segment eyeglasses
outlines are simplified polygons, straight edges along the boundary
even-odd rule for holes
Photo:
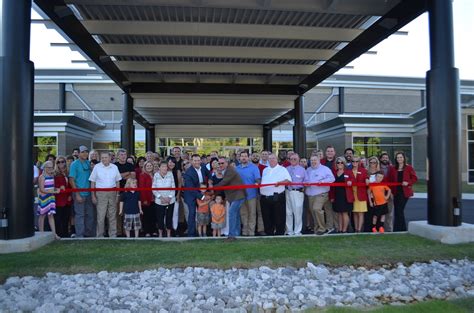
[[[371,161],[368,163],[373,164],[377,164],[377,162],[375,161]]]
[[[344,164],[344,162],[338,161],[340,162],[336,162],[336,164]]]
[[[55,163],[59,164],[63,164],[67,162],[63,161],[58,161]]]
[[[352,163],[359,163],[361,161],[354,161],[353,159]]]
[[[224,163],[226,162],[220,162],[217,164],[222,165],[226,164]]]

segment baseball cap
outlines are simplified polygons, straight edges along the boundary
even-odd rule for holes
[[[79,152],[81,153],[85,151],[89,152],[89,150],[86,146],[82,145],[79,147]]]

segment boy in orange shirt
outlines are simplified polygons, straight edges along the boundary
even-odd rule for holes
[[[384,234],[384,226],[385,216],[388,212],[388,207],[387,202],[391,195],[391,191],[389,187],[385,185],[379,185],[375,186],[369,186],[369,202],[371,207],[373,207],[373,213],[374,213],[372,221],[373,227],[372,232],[376,233],[377,231]],[[376,183],[381,183],[384,177],[384,172],[380,171],[376,173]]]
[[[215,196],[215,202],[212,204],[211,209],[212,221],[211,226],[213,230],[213,237],[220,237],[221,235],[221,229],[225,227],[225,223],[226,211],[224,204],[224,196],[219,194]]]
[[[210,222],[209,213],[210,202],[212,198],[210,194],[210,193],[203,189],[201,192],[203,196],[199,199],[197,199],[197,205],[196,209],[197,213],[196,215],[197,217],[198,233],[200,237],[205,237],[207,233],[207,226]],[[206,188],[206,185],[202,185],[199,187],[203,188]]]

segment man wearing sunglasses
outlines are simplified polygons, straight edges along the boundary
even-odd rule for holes
[[[241,226],[240,209],[247,195],[245,189],[228,189],[224,191],[226,199],[229,203],[229,233],[228,240],[235,240],[235,237],[240,236],[241,230]],[[220,168],[223,172],[223,178],[221,182],[213,187],[226,186],[233,186],[242,185],[243,181],[241,177],[235,168],[229,165],[229,159],[220,156],[218,163]],[[259,170],[256,168],[257,172]],[[247,156],[248,159],[248,153]]]
[[[75,222],[75,229],[76,233],[75,236],[79,238],[86,236],[87,237],[94,237],[96,232],[94,211],[90,192],[75,192],[73,198],[74,202]],[[79,146],[79,158],[71,164],[69,175],[71,187],[74,188],[90,188],[90,183],[89,179],[91,172],[90,162],[88,159],[89,149],[85,146]]]

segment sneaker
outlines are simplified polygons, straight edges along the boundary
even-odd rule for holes
[[[326,233],[326,231],[318,231],[317,230],[316,235],[322,235]]]
[[[383,226],[382,225],[379,229],[380,234],[381,233],[384,233],[385,231]]]
[[[70,237],[71,238],[75,238],[76,236],[75,232],[74,234],[73,232]]]
[[[332,228],[328,230],[327,233],[328,234],[332,234],[337,233],[336,229]]]
[[[373,227],[372,230],[373,233],[377,233],[377,228],[375,227]]]

